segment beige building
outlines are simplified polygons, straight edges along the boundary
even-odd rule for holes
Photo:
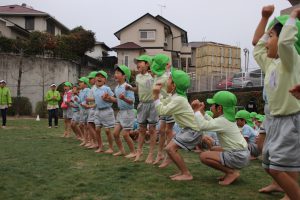
[[[124,27],[115,33],[115,36],[120,40],[120,44],[112,49],[116,51],[118,56],[118,63],[128,65],[131,69],[135,69],[134,59],[140,55],[145,53],[152,56],[158,53],[163,53],[167,55],[171,58],[173,66],[181,69],[181,58],[186,58],[190,57],[190,52],[187,47],[188,41],[187,36],[187,32],[181,28],[164,18],[159,15],[155,17],[148,13]],[[187,58],[185,62],[188,63]]]
[[[91,51],[86,53],[86,55],[98,60],[102,60],[103,57],[106,57],[110,54],[107,52],[112,51],[110,47],[109,47],[103,42],[96,42],[94,47]]]
[[[14,5],[0,6],[0,34],[6,37],[11,38],[15,38],[25,36],[19,31],[16,32],[16,28],[11,28],[12,24],[19,29],[23,29],[22,32],[28,32],[37,31],[46,32],[50,33],[54,35],[59,35],[65,33],[70,30],[53,17],[47,13],[33,9],[25,4],[20,5]]]

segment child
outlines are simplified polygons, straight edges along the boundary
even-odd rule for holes
[[[256,141],[256,133],[254,129],[249,125],[249,123],[252,124],[252,120],[248,111],[244,110],[241,110],[236,113],[235,118],[236,118],[238,127],[241,128],[241,132],[248,144],[248,148],[252,157],[250,158],[253,159],[254,159],[259,156],[260,153],[257,146]]]
[[[274,6],[265,6],[262,11],[262,17],[254,35],[253,42],[255,46],[254,51],[254,58],[265,74],[264,86],[267,94],[270,113],[270,119],[267,120],[270,125],[266,135],[265,141],[262,154],[263,166],[267,172],[286,193],[285,199],[300,199],[300,190],[298,182],[298,173],[300,169],[300,159],[299,154],[300,148],[299,143],[300,125],[300,102],[289,93],[289,89],[300,82],[300,70],[299,66],[300,62],[300,39],[299,34],[300,22],[296,18],[300,16],[300,8],[294,9],[289,16],[283,16],[277,17],[269,26],[268,32],[264,35],[264,31],[270,17],[274,11]],[[261,38],[257,44],[257,38]]]
[[[187,99],[186,95],[186,91],[190,85],[190,78],[184,71],[172,69],[171,71],[171,75],[168,79],[167,84],[167,92],[172,95],[169,99],[169,101],[161,102],[159,98],[160,92],[161,92],[162,84],[158,84],[154,86],[153,91],[153,96],[156,109],[158,114],[162,116],[174,116],[175,122],[179,125],[181,129],[180,133],[176,134],[172,140],[168,144],[165,148],[168,154],[170,159],[174,162],[180,171],[179,173],[174,175],[170,176],[171,180],[176,180],[180,181],[187,180],[192,180],[193,178],[185,163],[183,159],[178,152],[180,148],[191,151],[200,141],[201,134],[200,133],[196,123],[194,114],[192,109]]]
[[[89,79],[90,89],[90,91],[87,98],[86,99],[88,107],[88,115],[87,124],[88,134],[90,139],[90,143],[86,144],[86,147],[90,149],[97,148],[98,148],[98,146],[96,140],[96,132],[94,120],[95,120],[95,109],[96,105],[95,104],[95,100],[93,96],[93,93],[96,88],[95,83],[95,79],[97,72],[95,71],[91,72],[90,72],[87,78]]]
[[[221,147],[215,151],[207,151],[200,154],[200,158],[201,162],[209,166],[218,170],[222,171],[225,175],[219,179],[219,185],[228,185],[235,181],[240,175],[238,170],[244,167],[249,164],[250,153],[247,147],[247,143],[241,134],[240,131],[235,122],[235,108],[237,101],[236,96],[230,92],[226,91],[219,91],[214,95],[212,99],[207,99],[207,103],[211,104],[211,110],[213,113],[214,118],[212,119],[209,115],[205,114],[204,107],[204,103],[200,102],[196,100],[192,102],[192,106],[195,112],[196,119],[199,127],[201,131],[216,131]]]
[[[72,109],[69,104],[70,104],[71,99],[72,95],[72,89],[71,91],[72,85],[70,82],[65,82],[64,85],[64,90],[63,101],[61,105],[61,107],[63,110],[63,115],[65,127],[65,129],[63,137],[69,137],[70,133],[71,125],[72,113]]]
[[[90,90],[88,86],[89,86],[89,79],[86,77],[81,77],[79,80],[79,86],[81,90],[79,94],[79,102],[78,102],[80,106],[80,128],[83,135],[83,142],[79,145],[82,146],[86,145],[89,141],[89,139],[87,131],[87,127],[88,109],[87,111],[88,106],[86,100]]]
[[[52,118],[54,118],[54,124],[56,129],[58,126],[58,103],[61,97],[59,92],[56,89],[56,84],[52,84],[50,85],[50,89],[51,90],[47,91],[46,98],[47,102],[48,118],[48,128],[52,128]]]
[[[147,125],[149,128],[150,140],[150,144],[149,153],[147,158],[145,162],[149,164],[153,163],[153,158],[154,150],[156,142],[157,134],[155,130],[155,126],[158,121],[158,116],[156,112],[152,97],[152,93],[151,89],[153,85],[153,77],[148,73],[152,60],[151,56],[146,55],[142,55],[135,59],[137,67],[139,73],[136,77],[136,86],[135,88],[127,86],[126,90],[127,89],[138,92],[139,100],[140,102],[137,108],[138,114],[139,130],[138,145],[136,157],[134,161],[139,161],[140,157],[143,152],[142,148],[145,141],[145,137],[147,130]]]
[[[116,88],[115,87],[115,92],[116,98],[109,95],[104,96],[104,100],[112,102],[116,102],[118,105],[119,111],[117,115],[116,122],[114,130],[114,137],[119,150],[118,152],[113,154],[115,156],[125,155],[125,151],[120,138],[120,132],[122,131],[125,140],[129,148],[130,153],[124,157],[129,158],[134,158],[136,155],[134,144],[129,134],[133,127],[134,117],[134,110],[133,112],[135,98],[133,92],[124,88],[129,84],[125,82],[130,80],[131,72],[128,67],[124,65],[116,66],[114,77],[118,84]]]
[[[101,137],[101,128],[104,127],[107,136],[107,140],[109,144],[109,148],[104,152],[109,154],[113,153],[113,139],[111,134],[110,129],[114,127],[115,123],[114,111],[113,111],[112,107],[112,103],[110,102],[105,101],[105,96],[110,95],[108,96],[112,96],[114,95],[110,88],[111,87],[106,86],[105,84],[108,77],[107,73],[102,70],[96,73],[96,88],[93,92],[93,97],[95,100],[96,105],[95,114],[95,120],[94,120],[96,128],[96,138],[98,142],[98,150],[94,152],[98,153],[103,152],[103,145]]]
[[[82,140],[83,140],[83,135],[79,127],[80,117],[80,106],[78,102],[79,102],[79,96],[78,98],[79,90],[79,86],[75,84],[74,83],[72,90],[72,95],[71,99],[70,106],[72,109],[73,114],[71,122],[71,127],[77,138],[77,139]]]
[[[154,87],[157,83],[162,85],[160,96],[160,98],[165,99],[169,96],[166,91],[167,87],[167,82],[170,75],[170,68],[171,66],[169,57],[163,54],[158,54],[153,57],[153,58],[151,66],[151,70],[154,75],[155,75],[154,80]],[[163,152],[163,149],[165,145],[166,140],[167,138],[167,143],[169,143],[173,137],[174,133],[173,132],[174,120],[172,116],[168,115],[164,116],[160,116],[160,127],[159,136],[160,136],[157,156],[155,162],[152,164],[157,164],[163,159],[165,160],[158,166],[161,168],[164,168],[168,166],[172,161],[166,155],[164,159]]]

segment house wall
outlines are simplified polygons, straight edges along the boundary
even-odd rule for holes
[[[103,53],[102,55],[103,50],[101,46],[102,45],[96,45],[91,52],[88,52],[85,54],[96,59],[99,59],[103,57]]]
[[[4,22],[0,20],[0,29],[1,33],[0,36],[5,36],[3,37],[11,38],[15,39],[16,38],[12,36],[11,30],[10,28],[6,26],[6,22]]]
[[[164,28],[163,24],[152,18],[148,16],[146,16],[132,25],[123,30],[120,34],[120,43],[122,44],[128,42],[133,42],[141,46],[146,47],[163,47],[164,45],[165,37],[164,32]],[[141,41],[140,38],[140,30],[143,29],[151,29],[151,30],[155,29],[156,31],[155,41]]]
[[[134,63],[134,59],[138,57],[138,56],[142,54],[143,53],[139,50],[122,50],[118,51],[118,64],[121,65],[119,64],[124,64],[125,66],[125,56],[128,56],[128,67],[132,70],[136,70],[136,64]]]

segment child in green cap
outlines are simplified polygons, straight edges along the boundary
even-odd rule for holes
[[[274,11],[274,6],[265,6],[262,10],[262,16],[253,38],[254,52],[254,57],[257,63],[265,74],[264,84],[266,91],[270,113],[270,119],[268,119],[269,127],[267,131],[262,154],[263,166],[267,172],[278,184],[286,193],[285,199],[300,199],[300,188],[298,182],[298,173],[300,170],[300,160],[299,153],[300,149],[299,140],[300,130],[299,126],[300,122],[300,102],[289,93],[289,89],[300,83],[300,55],[299,57],[300,49],[300,23],[298,19],[300,15],[300,8],[294,9],[289,16],[285,15],[277,17],[269,24],[266,34],[265,31],[269,19]]]
[[[78,81],[80,90],[81,90],[79,94],[79,102],[78,102],[80,106],[80,128],[83,134],[83,141],[80,145],[80,146],[84,146],[88,143],[90,139],[88,133],[87,126],[88,110],[87,112],[88,106],[86,99],[88,96],[90,89],[88,86],[89,86],[89,79],[86,77],[81,77]]]
[[[149,153],[145,162],[149,164],[154,163],[153,155],[157,137],[157,133],[155,127],[158,121],[158,116],[155,109],[152,96],[153,78],[148,71],[152,62],[152,58],[147,55],[142,55],[135,59],[135,61],[139,74],[136,75],[136,87],[125,87],[127,89],[137,92],[139,97],[139,104],[137,108],[137,117],[139,125],[138,147],[136,157],[134,161],[139,161],[141,156],[143,153],[142,149],[145,141],[145,137],[147,130],[147,125],[149,128],[150,140],[150,144]]]
[[[72,85],[70,82],[66,81],[64,84],[64,89],[63,100],[61,106],[61,107],[63,111],[63,115],[65,128],[64,132],[63,137],[69,137],[71,128],[71,121],[73,113],[72,112],[72,107],[71,109],[70,104],[72,93],[72,89],[71,91]]]
[[[259,156],[260,152],[258,149],[256,142],[256,133],[254,129],[251,126],[253,123],[249,112],[245,110],[241,110],[236,113],[235,118],[236,118],[238,127],[241,128],[241,132],[248,144],[248,148],[250,152],[251,156],[251,159],[255,159]]]
[[[162,102],[159,97],[163,85],[159,83],[153,87],[153,96],[156,109],[158,114],[162,116],[172,116],[181,129],[179,133],[175,135],[171,141],[167,145],[165,149],[168,154],[169,158],[174,162],[180,171],[180,172],[174,175],[170,176],[171,180],[176,180],[180,181],[187,180],[192,180],[193,176],[188,169],[183,159],[178,152],[179,149],[184,149],[190,151],[194,149],[196,145],[200,142],[201,135],[199,131],[199,128],[196,123],[194,114],[192,109],[188,101],[186,96],[186,92],[190,84],[190,78],[184,71],[172,69],[170,77],[168,78],[166,92],[171,95],[168,102]]]
[[[46,98],[47,103],[48,117],[48,128],[52,128],[52,118],[54,118],[54,124],[57,129],[58,125],[58,103],[61,98],[60,94],[56,89],[56,84],[51,84],[50,86],[50,90],[47,91]]]
[[[79,140],[83,140],[83,135],[80,128],[79,129],[80,117],[80,106],[78,102],[79,102],[79,97],[78,95],[80,91],[79,86],[76,84],[74,84],[72,88],[72,95],[71,99],[70,106],[72,109],[73,114],[71,122],[71,127],[76,136],[77,139]]]
[[[207,151],[200,154],[200,158],[201,162],[226,174],[219,179],[219,185],[228,185],[235,181],[240,175],[238,170],[248,165],[250,156],[250,153],[247,147],[247,143],[240,132],[235,121],[235,108],[237,101],[236,97],[233,93],[226,91],[219,91],[214,95],[212,99],[207,99],[207,103],[211,104],[211,110],[213,113],[214,118],[213,119],[207,114],[205,114],[205,107],[204,103],[197,100],[192,102],[192,106],[195,112],[196,119],[199,127],[201,131],[216,131],[219,141],[221,147],[213,151]]]
[[[134,111],[134,103],[135,99],[133,91],[129,90],[126,90],[126,86],[133,87],[126,82],[127,81],[129,82],[131,75],[131,71],[126,65],[120,65],[116,67],[114,76],[116,81],[118,84],[115,89],[115,94],[116,98],[108,94],[104,96],[104,100],[109,102],[113,102],[117,103],[119,110],[116,118],[116,122],[114,130],[114,137],[119,150],[118,152],[113,154],[115,156],[120,156],[125,154],[125,150],[122,143],[120,136],[121,131],[126,142],[129,148],[130,153],[124,157],[129,158],[134,158],[136,155],[134,144],[129,134],[133,127],[134,120],[135,116]]]
[[[160,98],[166,100],[169,96],[166,90],[167,90],[167,82],[170,75],[170,70],[171,66],[170,59],[167,55],[163,54],[158,54],[153,57],[151,66],[151,70],[154,75],[154,87],[157,83],[162,85],[160,96]],[[159,116],[160,129],[159,130],[159,144],[158,151],[156,159],[153,164],[158,164],[162,159],[163,161],[159,166],[159,168],[164,168],[168,166],[171,162],[171,161],[166,154],[166,156],[163,155],[163,151],[166,141],[165,143],[166,139],[168,144],[169,143],[173,137],[174,133],[173,131],[173,127],[175,122],[172,116]]]

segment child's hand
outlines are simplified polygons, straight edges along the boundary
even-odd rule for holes
[[[153,94],[159,94],[162,87],[162,84],[161,83],[157,83],[153,88]]]
[[[264,6],[262,10],[262,17],[265,18],[269,19],[270,17],[273,13],[275,8],[274,5],[267,5],[269,6]]]
[[[125,94],[123,93],[122,92],[119,96],[120,99],[123,100],[125,99]]]
[[[126,84],[125,87],[126,90],[131,90],[132,88],[132,86],[128,84]]]
[[[109,101],[110,99],[110,97],[108,93],[104,93],[102,96],[102,99],[105,101]]]
[[[300,8],[297,8],[293,10],[290,15],[292,18],[296,18],[300,19]]]
[[[191,106],[195,112],[198,111],[200,111],[201,104],[199,100],[194,100],[191,104]]]
[[[293,96],[300,100],[300,84],[299,84],[295,86],[291,89],[289,91]]]

